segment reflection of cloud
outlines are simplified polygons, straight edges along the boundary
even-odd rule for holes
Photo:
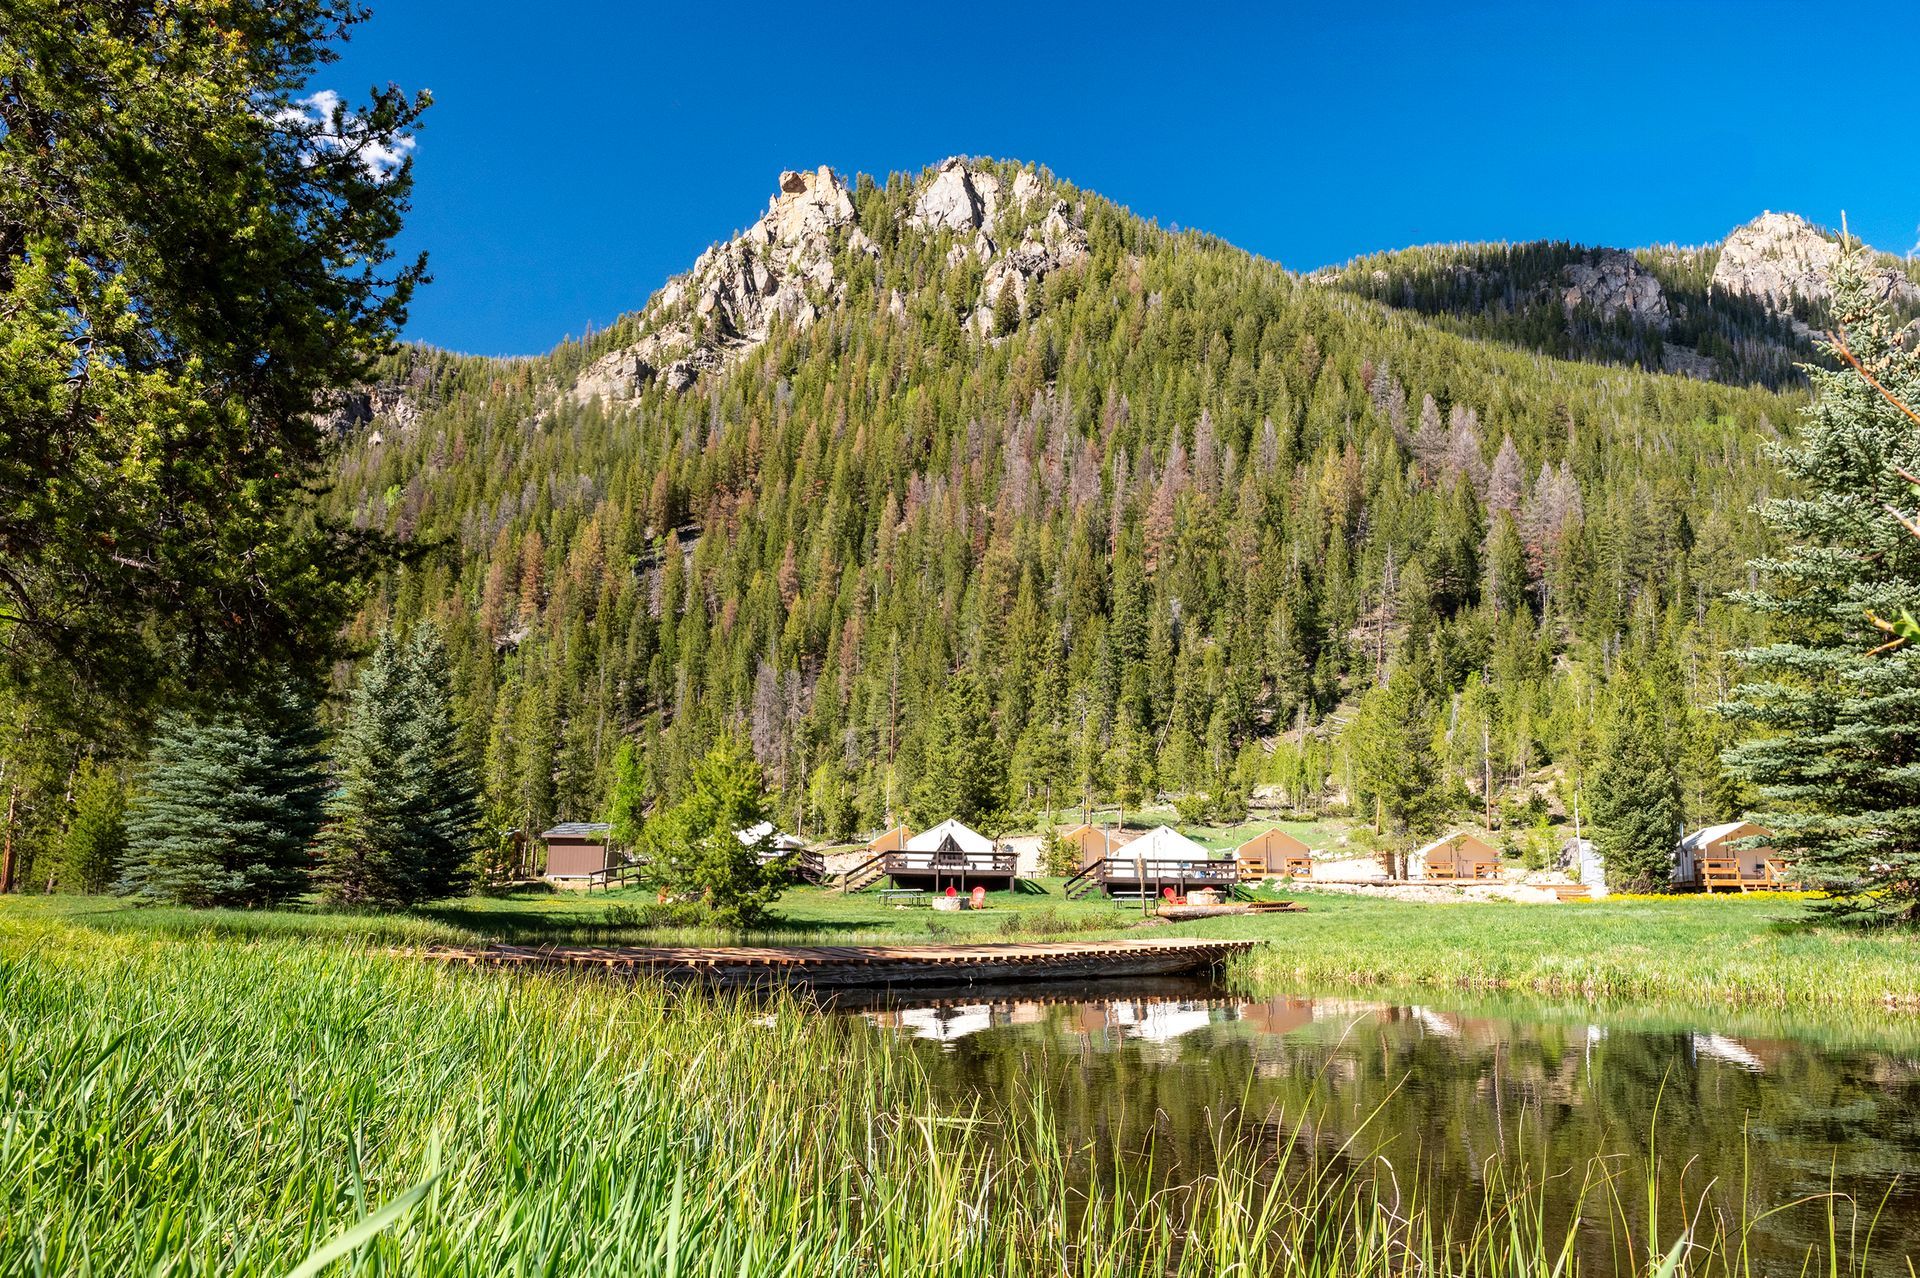
[[[331,89],[324,89],[275,110],[270,117],[273,121],[304,133],[313,150],[352,155],[370,179],[381,183],[393,176],[415,149],[416,140],[410,136],[383,138],[371,132],[364,120],[345,106],[339,94]]]

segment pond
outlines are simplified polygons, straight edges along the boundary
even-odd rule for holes
[[[1486,1209],[1488,1178],[1531,1184],[1550,1239],[1574,1238],[1585,1273],[1618,1271],[1622,1237],[1643,1241],[1649,1211],[1657,1210],[1662,1239],[1678,1237],[1683,1213],[1698,1223],[1695,1236],[1743,1237],[1756,1272],[1798,1271],[1811,1251],[1824,1273],[1831,1208],[1842,1271],[1902,1273],[1920,1252],[1920,1023],[1899,1020],[1811,1023],[1786,1017],[1448,999],[1329,996],[1246,997],[1204,984],[1163,983],[1120,990],[962,989],[941,995],[841,996],[836,1006],[917,1055],[946,1105],[1016,1122],[1036,1091],[1045,1095],[1079,1184],[1136,1170],[1157,1189],[1216,1172],[1224,1149],[1257,1152],[1270,1177],[1288,1152],[1310,1151],[1319,1163],[1403,1185],[1461,1230]],[[1120,1167],[1085,1150],[1124,1150]],[[1652,1169],[1657,1169],[1657,1209],[1647,1202]],[[1596,1173],[1614,1173],[1612,1189],[1596,1185]]]

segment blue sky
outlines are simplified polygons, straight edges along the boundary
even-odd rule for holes
[[[749,2],[510,4],[489,0],[374,0],[375,15],[313,83],[358,99],[375,82],[430,89],[437,99],[417,143],[415,209],[404,244],[429,251],[435,281],[417,299],[407,336],[478,354],[533,353],[632,309],[706,247],[757,218],[783,169],[829,165],[847,175],[918,169],[953,153],[1029,159],[1158,221],[1203,229],[1300,270],[1378,249],[1449,240],[1560,238],[1619,245],[1712,241],[1766,208],[1802,212],[1902,254],[1920,238],[1920,170],[1913,164],[1920,2],[1868,0],[1840,7],[1760,2],[1271,5],[1251,14],[1213,5],[853,4],[825,7]]]

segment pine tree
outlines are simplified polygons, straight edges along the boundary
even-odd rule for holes
[[[748,927],[761,922],[780,891],[780,868],[762,861],[762,854],[771,850],[771,836],[745,842],[738,833],[770,821],[771,806],[764,787],[763,775],[748,746],[734,734],[724,735],[696,765],[682,798],[647,822],[644,841],[649,881],[664,891],[688,894],[703,904],[719,924]]]
[[[326,781],[320,767],[320,733],[306,699],[288,685],[270,689],[254,710],[207,719],[172,718],[163,725],[149,753],[147,776],[128,813],[126,869],[120,890],[144,900],[198,906],[270,906],[306,891],[312,867],[311,845],[322,820]]]
[[[60,890],[83,893],[98,893],[110,890],[120,876],[127,845],[125,788],[115,772],[89,759],[80,767],[73,784],[73,812],[62,839],[56,881]]]
[[[1601,760],[1592,782],[1590,797],[1596,845],[1606,868],[1608,883],[1613,890],[1629,892],[1665,891],[1671,887],[1674,854],[1681,832],[1681,793],[1675,767],[1659,720],[1637,678],[1624,676],[1625,686],[1619,691]]]
[[[928,824],[951,817],[969,824],[980,824],[1003,810],[1005,803],[1006,759],[991,721],[990,705],[980,679],[970,670],[962,670],[952,678],[941,700],[939,710],[926,724],[926,747],[922,773],[912,805],[916,819]]]
[[[1440,760],[1434,746],[1434,725],[1424,683],[1424,672],[1409,664],[1395,663],[1386,683],[1367,693],[1350,727],[1360,788],[1376,801],[1387,834],[1391,835],[1403,856],[1420,838],[1435,832],[1446,811]]]
[[[1888,515],[1888,508],[1911,509],[1914,491],[1897,472],[1920,473],[1920,431],[1855,370],[1811,370],[1814,395],[1798,440],[1774,454],[1803,492],[1766,503],[1761,512],[1787,545],[1782,554],[1754,561],[1762,587],[1741,597],[1773,626],[1772,643],[1739,653],[1749,677],[1721,708],[1752,733],[1724,755],[1730,772],[1753,787],[1763,810],[1754,814],[1800,879],[1828,893],[1832,910],[1843,915],[1920,918],[1920,654],[1910,644],[1876,654],[1883,638],[1870,621],[1920,611],[1920,543]],[[1846,348],[1888,391],[1909,403],[1920,403],[1920,359],[1894,341],[1891,327],[1866,289],[1858,255],[1849,253],[1835,271],[1833,308]]]
[[[646,812],[651,799],[652,787],[644,753],[638,744],[628,739],[617,747],[612,765],[613,782],[608,804],[608,819],[611,839],[617,845],[631,849],[639,846],[643,835]]]

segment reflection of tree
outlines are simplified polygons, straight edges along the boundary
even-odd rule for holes
[[[1487,1177],[1533,1178],[1555,1229],[1575,1214],[1585,1172],[1604,1154],[1627,1186],[1616,1204],[1637,1239],[1645,1237],[1645,1168],[1657,1150],[1663,1227],[1670,1236],[1681,1215],[1703,1201],[1729,1227],[1748,1219],[1781,1204],[1835,1187],[1876,1203],[1920,1158],[1920,1059],[1909,1051],[1875,1051],[1856,1043],[1835,1049],[1779,1029],[1728,1039],[1739,1051],[1702,1052],[1693,1028],[1660,1019],[1596,1029],[1576,1014],[1537,1019],[1495,1009],[1492,1014],[1348,1005],[1306,1024],[1297,1000],[1236,1019],[1224,1008],[1203,1030],[1162,1043],[1132,1040],[1085,1007],[1054,1005],[1035,1023],[999,1028],[925,1054],[936,1085],[956,1104],[982,1103],[1006,1124],[1018,1124],[1037,1093],[1050,1111],[1077,1181],[1137,1195],[1192,1183],[1217,1169],[1222,1149],[1259,1157],[1262,1185],[1284,1164],[1289,1185],[1322,1169],[1372,1175],[1384,1155],[1407,1190],[1414,1175],[1428,1209],[1467,1229],[1485,1204]],[[1755,1237],[1775,1257],[1825,1248],[1825,1209],[1814,1205],[1769,1217]],[[1897,1185],[1875,1236],[1879,1254],[1920,1252],[1920,1183]],[[1585,1206],[1585,1263],[1602,1272],[1613,1266],[1613,1241],[1599,1200]],[[1289,1025],[1288,1034],[1262,1033],[1261,1024]]]

